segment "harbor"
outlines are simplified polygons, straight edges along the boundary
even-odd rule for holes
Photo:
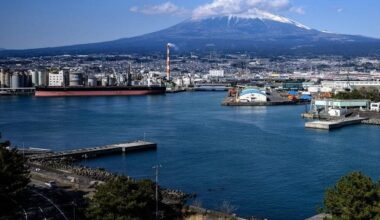
[[[287,105],[291,105],[308,104],[311,99],[310,95],[302,95],[301,93],[294,91],[278,91],[275,89],[271,89],[261,88],[246,86],[238,86],[229,89],[227,97],[222,101],[221,105],[224,106],[270,106]]]
[[[241,216],[257,215],[272,219],[287,219],[281,216],[291,216],[295,219],[304,219],[315,214],[314,206],[320,202],[328,181],[335,182],[336,172],[343,173],[350,167],[361,167],[366,172],[376,170],[379,138],[379,127],[363,125],[347,126],[332,132],[318,132],[304,127],[305,122],[299,115],[306,110],[303,105],[283,105],[272,107],[221,107],[220,102],[226,97],[224,92],[185,92],[160,96],[118,97],[35,98],[31,97],[3,97],[0,104],[1,112],[9,112],[0,116],[0,128],[4,137],[8,138],[17,146],[31,146],[47,148],[53,152],[63,152],[73,149],[80,149],[86,146],[105,146],[114,143],[124,143],[128,140],[143,140],[152,141],[158,144],[156,149],[126,153],[120,151],[91,159],[78,157],[79,167],[61,162],[61,158],[41,160],[35,160],[37,164],[32,168],[40,168],[40,172],[34,171],[33,175],[45,182],[55,178],[49,178],[52,170],[62,170],[58,176],[66,184],[83,189],[93,190],[97,182],[107,180],[114,173],[124,174],[136,179],[147,178],[154,179],[154,166],[159,162],[162,166],[159,176],[162,186],[171,189],[179,189],[190,193],[195,192],[205,208],[217,210],[219,205],[227,198],[232,205],[239,206],[237,214]],[[341,154],[340,163],[336,164],[336,154]],[[308,189],[298,185],[301,181],[308,185]],[[23,114],[27,105],[30,114]],[[298,209],[301,203],[306,206],[303,210]],[[253,208],[246,206],[247,202],[253,204]],[[360,113],[360,117],[367,117],[364,113]],[[254,183],[261,183],[259,187],[255,187]],[[44,180],[45,171],[49,174]],[[276,195],[275,201],[270,195]],[[278,209],[281,215],[274,213]]]

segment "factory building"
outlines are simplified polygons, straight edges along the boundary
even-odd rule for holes
[[[242,90],[238,98],[238,101],[241,102],[267,102],[267,95],[263,92],[257,89],[255,89],[249,88],[251,89],[246,89]]]
[[[380,81],[322,81],[321,83],[322,87],[327,87],[337,90],[349,88],[371,87],[374,87],[380,89]]]
[[[368,100],[362,99],[364,100],[358,99],[346,100],[328,99],[323,99],[319,100],[315,100],[314,105],[318,108],[363,108],[368,109],[370,106],[370,100]]]
[[[286,90],[303,90],[304,88],[303,82],[299,81],[287,81],[282,83],[282,88]]]
[[[57,73],[50,72],[48,76],[49,76],[49,78],[48,85],[51,86],[63,86],[64,84],[64,76],[63,71],[60,71]]]

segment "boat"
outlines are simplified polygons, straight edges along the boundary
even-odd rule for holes
[[[35,92],[35,96],[40,97],[48,97],[71,96],[124,96],[141,95],[160,94],[164,94],[166,90],[166,86],[96,86],[92,87],[88,86],[71,86],[67,87],[51,86],[37,86]]]

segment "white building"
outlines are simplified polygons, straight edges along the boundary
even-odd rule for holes
[[[239,96],[238,99],[239,102],[267,102],[267,100],[268,100],[266,95],[265,92],[256,89],[252,89],[253,88],[249,89],[243,89]]]
[[[49,80],[48,85],[51,86],[63,86],[64,84],[64,76],[63,71],[59,71],[58,73],[49,73]]]
[[[329,107],[334,108],[363,108],[368,109],[370,105],[370,101],[369,100],[361,99],[341,100],[335,99],[318,99],[314,101],[314,105],[318,108],[325,108]]]
[[[380,103],[371,103],[370,105],[370,109],[371,111],[375,111],[379,112],[380,110]]]
[[[224,70],[211,69],[210,71],[209,69],[209,76],[212,77],[224,77]]]
[[[333,117],[340,117],[344,115],[348,112],[347,109],[343,108],[330,108],[328,112],[329,115]]]

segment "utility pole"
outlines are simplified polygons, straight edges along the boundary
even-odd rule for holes
[[[76,220],[76,207],[77,205],[75,199],[72,201],[73,209],[73,220]]]
[[[159,164],[156,165],[152,168],[155,169],[155,177],[156,187],[155,194],[156,206],[156,210],[155,212],[156,220],[160,219],[159,218],[159,214],[158,199],[159,199],[158,196],[158,182],[159,168],[163,167]]]

